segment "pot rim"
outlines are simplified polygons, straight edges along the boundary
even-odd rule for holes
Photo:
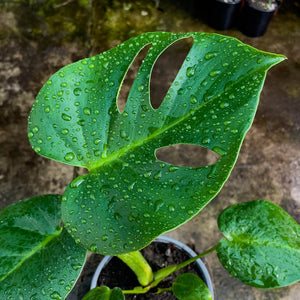
[[[214,1],[219,2],[229,5],[234,5],[239,4],[243,1],[241,0],[237,0],[234,2],[224,2],[224,0],[216,0]]]
[[[175,239],[165,236],[161,236],[152,241],[154,242],[171,243],[173,244],[179,249],[184,251],[188,253],[190,257],[194,257],[198,255],[191,249],[191,248],[179,241]],[[212,295],[212,300],[214,300],[214,295],[213,286],[210,275],[205,265],[200,258],[195,261],[195,262],[204,281],[210,291]],[[105,256],[101,261],[98,266],[94,274],[91,282],[90,289],[96,288],[97,284],[98,278],[102,270],[109,262],[113,257],[114,256]]]
[[[276,7],[273,9],[267,10],[269,9],[264,9],[255,7],[250,1],[246,0],[245,1],[246,4],[247,2],[247,5],[251,8],[260,12],[269,13],[273,13],[280,8],[281,4],[281,1],[280,0],[276,0]]]

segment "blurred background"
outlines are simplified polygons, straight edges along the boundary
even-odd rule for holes
[[[204,251],[217,243],[221,236],[217,227],[217,218],[220,212],[230,204],[257,199],[264,199],[272,201],[282,207],[300,223],[300,42],[300,0],[284,0],[271,20],[266,32],[259,37],[251,37],[241,20],[247,20],[239,5],[233,19],[222,29],[214,20],[220,21],[219,0],[163,0],[159,1],[71,0],[25,0],[23,1],[0,1],[0,165],[0,209],[21,199],[41,194],[62,193],[75,174],[82,171],[39,156],[31,149],[27,137],[27,118],[38,91],[50,76],[60,68],[77,60],[103,52],[136,35],[150,31],[188,32],[192,31],[215,32],[232,36],[261,50],[283,54],[289,58],[271,69],[268,73],[255,120],[245,139],[236,165],[229,179],[218,196],[193,219],[168,235],[191,245],[198,252]],[[228,274],[218,262],[216,255],[212,253],[205,260],[211,273],[214,284],[216,299],[297,300],[300,294],[300,283],[276,290],[259,290],[246,286]],[[181,45],[163,57],[157,67],[156,96],[162,98],[174,75],[180,66],[172,63],[186,54],[187,45]],[[90,284],[91,274],[102,257],[95,255],[91,255],[78,284],[68,299],[81,299]],[[192,163],[201,155],[190,148],[177,149],[176,158],[187,164]],[[134,69],[125,83],[129,91],[130,85],[130,77],[134,77]],[[248,16],[247,27],[251,23]]]

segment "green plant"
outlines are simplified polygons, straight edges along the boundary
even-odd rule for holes
[[[232,38],[214,34],[196,33],[174,33],[154,32],[133,38],[104,53],[66,66],[53,75],[40,91],[31,111],[28,124],[28,136],[34,150],[41,155],[67,164],[87,168],[89,173],[72,180],[62,197],[53,195],[24,200],[3,210],[0,225],[4,262],[0,267],[0,297],[41,299],[49,297],[55,299],[64,298],[74,284],[85,261],[86,249],[96,253],[116,255],[128,264],[137,274],[141,287],[127,293],[144,293],[157,284],[166,276],[181,266],[173,266],[154,273],[139,251],[159,235],[177,227],[195,216],[219,191],[232,170],[244,137],[253,120],[264,79],[269,68],[283,60],[282,56],[259,51]],[[287,279],[276,282],[268,276],[253,281],[227,263],[226,253],[241,253],[241,237],[248,241],[252,231],[257,229],[258,224],[236,233],[238,225],[225,226],[227,218],[223,219],[221,214],[220,227],[227,238],[207,252],[217,249],[221,261],[230,272],[246,283],[266,288],[287,285],[299,279],[299,250],[299,229],[294,221],[285,221],[294,225],[285,230],[294,230],[297,238],[288,251],[297,262],[293,275]],[[149,93],[152,68],[160,54],[175,42],[188,37],[193,37],[193,45],[160,107],[155,109],[151,106]],[[156,156],[157,149],[176,144],[191,144],[204,147],[218,154],[220,158],[215,164],[197,168],[182,167],[158,160]],[[140,51],[147,45],[151,45],[132,86],[123,113],[118,110],[117,99],[124,78],[131,64]],[[90,292],[86,297],[96,297],[93,293],[102,294],[101,299],[122,299],[123,293],[117,288],[113,290],[103,287]],[[195,292],[201,283],[184,275],[174,282],[173,290],[179,299],[187,299],[180,288],[186,280],[195,282]],[[36,271],[45,275],[38,283],[28,275],[41,261],[43,266]],[[45,253],[55,256],[61,251],[65,251],[65,258],[57,264],[51,264]],[[272,247],[273,254],[281,251],[281,243]],[[255,266],[248,266],[247,261],[243,259],[245,270],[252,270]],[[264,218],[259,225],[266,228],[268,218]],[[268,214],[269,204],[256,204],[265,208]],[[20,236],[29,236],[29,240],[25,242]],[[270,204],[276,215],[279,210]],[[31,233],[38,235],[31,242]],[[15,227],[23,232],[18,235],[15,231]],[[285,234],[283,240],[289,240]]]

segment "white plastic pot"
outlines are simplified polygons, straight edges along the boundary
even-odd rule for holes
[[[198,255],[190,248],[186,245],[172,238],[164,236],[160,236],[154,240],[154,242],[167,243],[165,244],[171,243],[180,250],[186,252],[190,257],[194,257]],[[213,287],[211,279],[208,271],[201,259],[197,259],[195,262],[196,265],[203,280],[212,294],[212,299],[214,299]],[[109,263],[113,256],[105,256],[99,264],[94,274],[92,279],[90,288],[92,289],[96,287],[97,286],[97,282],[101,272],[105,266]]]

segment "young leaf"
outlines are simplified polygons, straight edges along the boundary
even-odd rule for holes
[[[111,289],[106,286],[102,286],[100,287],[96,287],[91,290],[84,296],[82,300],[124,300],[125,298],[123,293],[121,289],[117,287]]]
[[[0,299],[63,299],[70,292],[78,277],[86,257],[86,250],[75,243],[72,237],[68,234],[66,230],[60,227],[61,217],[61,195],[46,195],[20,201],[7,207],[0,212]]]
[[[74,180],[66,190],[62,207],[63,220],[70,234],[93,252],[116,255],[141,249],[162,233],[170,230],[187,221],[199,212],[218,192],[228,177],[236,160],[243,139],[252,122],[266,73],[269,68],[283,60],[283,56],[262,52],[248,46],[233,38],[215,34],[195,33],[176,33],[155,32],[135,37],[104,53],[66,66],[51,77],[38,94],[29,118],[28,135],[33,148],[41,155],[69,164],[88,168],[90,173]],[[149,87],[152,68],[160,54],[173,43],[186,37],[193,37],[194,43],[160,107],[154,110],[150,103]],[[154,154],[157,149],[176,144],[190,144],[205,147],[217,153],[221,157],[217,163],[199,168],[178,167],[158,160]],[[148,44],[152,44],[132,85],[123,114],[118,111],[116,99],[127,70],[139,51]]]
[[[205,284],[199,277],[194,274],[190,273],[185,273],[180,275],[179,275],[174,282],[172,286],[172,290],[175,296],[180,300],[211,300],[212,298],[211,294],[209,290]]]
[[[286,286],[300,280],[300,225],[282,209],[273,203],[261,200],[254,201],[233,205],[223,211],[218,220],[218,224],[220,229],[226,237],[219,242],[217,249],[218,256],[222,264],[230,274],[247,284],[253,286],[260,288],[273,288]]]

